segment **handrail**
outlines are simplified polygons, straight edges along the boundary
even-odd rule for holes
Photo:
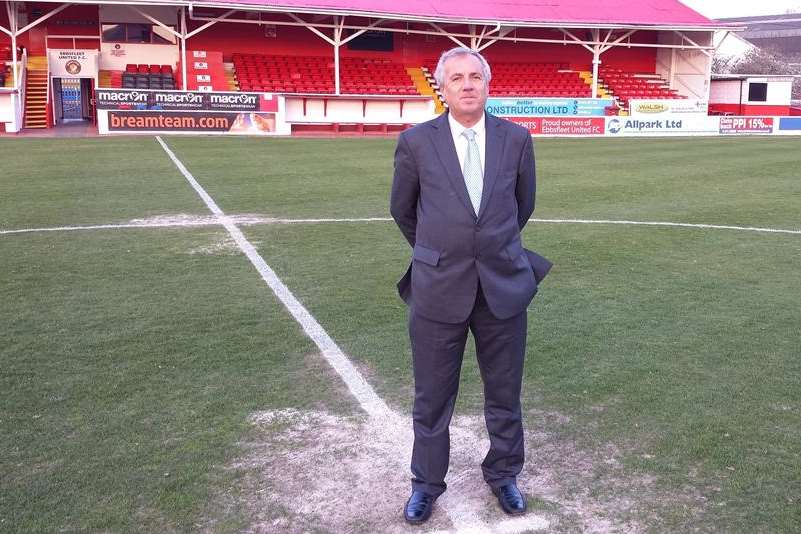
[[[18,71],[17,76],[17,86],[15,86],[15,90],[19,91],[21,86],[24,90],[25,84],[25,80],[27,68],[27,49],[24,49],[22,56],[17,62],[17,66],[16,67]]]
[[[20,102],[15,102],[15,116],[17,120],[18,131],[22,129],[24,125],[24,119],[26,96],[27,62],[27,48],[23,50],[22,58],[17,61],[16,70],[17,68],[17,84],[15,87],[16,95]]]

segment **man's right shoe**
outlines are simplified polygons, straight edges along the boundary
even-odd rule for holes
[[[407,522],[413,524],[420,524],[428,520],[431,515],[436,497],[430,494],[420,491],[413,491],[404,508],[404,517]]]
[[[499,487],[492,489],[505,513],[512,515],[520,515],[526,513],[527,505],[526,499],[515,483],[510,483]]]

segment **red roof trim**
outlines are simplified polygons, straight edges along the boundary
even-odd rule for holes
[[[484,22],[505,22],[527,24],[603,25],[673,27],[708,29],[722,27],[721,23],[707,18],[676,0],[544,0],[536,1],[514,0],[461,0],[457,1],[411,0],[398,1],[369,0],[215,0],[196,4],[224,6],[238,5],[266,8],[272,11],[300,12],[305,11],[322,12],[332,14],[356,14],[381,17]]]

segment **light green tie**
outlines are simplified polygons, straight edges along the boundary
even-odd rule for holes
[[[461,133],[468,139],[468,147],[464,163],[463,171],[463,175],[468,193],[476,215],[478,215],[481,201],[483,186],[483,169],[478,145],[475,139],[476,134],[474,130],[468,128]]]

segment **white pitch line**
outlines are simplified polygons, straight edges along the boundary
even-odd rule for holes
[[[153,222],[109,224],[93,225],[29,228],[7,230],[0,230],[0,235],[4,235],[45,232],[68,231],[100,230],[107,229],[151,228],[193,227],[210,226],[215,226],[219,224],[217,221],[213,222],[200,221],[196,222],[186,221],[188,222],[167,222],[163,223]]]
[[[792,234],[801,234],[801,230],[784,229],[774,228],[728,225],[705,224],[699,223],[689,223],[649,221],[611,220],[571,219],[543,219],[531,218],[532,222],[548,223],[583,224],[603,224],[626,225],[678,227],[709,229],[717,229],[758,232]]]
[[[379,421],[385,421],[396,417],[387,404],[383,401],[318,322],[278,277],[230,218],[222,210],[160,137],[156,135],[156,140],[207,206],[217,217],[274,293],[317,346],[326,360],[341,378],[360,405],[371,417]],[[459,530],[478,528],[484,531],[484,525],[472,514],[453,515],[446,506],[442,506],[454,526]]]
[[[550,224],[583,224],[644,226],[710,229],[801,235],[801,230],[763,227],[657,221],[605,220],[583,219],[546,219],[532,218],[530,222]],[[0,235],[5,235],[46,232],[94,230],[111,229],[148,228],[199,227],[221,224],[217,220],[213,222],[202,221],[160,222],[142,222],[96,225],[47,227],[0,230]],[[238,223],[244,226],[279,224],[363,223],[376,222],[390,222],[394,219],[386,217],[370,217],[364,218],[267,218],[261,221],[255,220]]]
[[[366,218],[300,218],[296,219],[280,218],[272,219],[271,223],[286,224],[309,223],[307,224],[324,223],[337,223],[360,222],[389,222],[394,220],[392,218],[382,217],[370,217]]]
[[[325,358],[340,376],[361,406],[371,417],[386,417],[391,413],[390,409],[367,382],[316,320],[278,277],[234,223],[230,217],[226,215],[161,138],[157,135],[156,139],[163,149],[218,220],[225,228],[265,281],[303,329],[319,348]]]
[[[155,221],[150,222],[146,221],[123,223],[114,223],[94,225],[78,225],[0,230],[0,235],[8,235],[30,233],[67,231],[82,231],[112,229],[162,228],[198,227],[216,226],[221,223],[216,218],[212,220],[159,222]],[[262,220],[247,220],[238,223],[243,226],[277,224],[309,224],[332,223],[369,222],[381,222],[392,221],[391,218],[375,218],[314,218],[298,219],[276,218],[266,218]],[[236,215],[231,217],[235,219]]]

